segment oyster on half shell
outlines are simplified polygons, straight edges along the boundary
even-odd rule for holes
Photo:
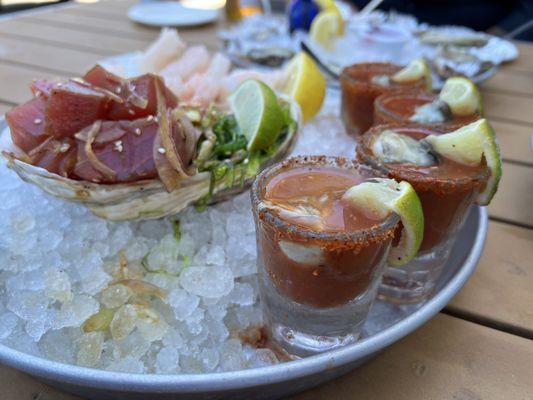
[[[20,178],[39,187],[47,193],[62,199],[82,203],[98,216],[110,220],[126,220],[155,219],[174,214],[203,199],[208,204],[223,200],[247,189],[259,171],[266,166],[282,159],[292,150],[301,121],[301,114],[298,104],[285,98],[289,105],[290,116],[296,122],[278,143],[272,154],[255,160],[255,164],[247,166],[247,163],[241,163],[241,168],[234,168],[232,179],[214,180],[211,172],[206,171],[181,179],[179,187],[169,192],[158,178],[127,183],[102,184],[66,178],[25,162],[16,157],[17,151],[12,142],[10,132],[4,121],[0,121],[0,127],[5,127],[0,133],[0,149],[7,162],[7,166],[16,172]]]

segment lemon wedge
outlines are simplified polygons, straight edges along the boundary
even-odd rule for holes
[[[430,91],[432,88],[432,76],[431,71],[427,62],[423,59],[415,59],[391,77],[394,82],[403,83],[417,81],[423,78],[426,83],[426,89]]]
[[[342,34],[343,30],[343,21],[339,11],[338,10],[329,10],[321,11],[314,19],[311,25],[310,34],[311,39],[329,49],[336,38]]]
[[[283,71],[284,76],[281,91],[286,94],[297,102],[302,110],[303,120],[306,121],[313,117],[320,111],[326,92],[326,79],[312,58],[304,52],[301,52],[291,59]]]
[[[474,83],[468,79],[463,77],[452,77],[447,79],[439,95],[440,100],[441,100],[448,104],[453,114],[459,116],[466,116],[471,115],[478,111],[482,112],[482,103],[481,96],[478,89]]]

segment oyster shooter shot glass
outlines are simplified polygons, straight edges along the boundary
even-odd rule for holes
[[[404,92],[388,93],[378,96],[374,103],[374,111],[373,124],[378,125],[390,123],[416,123],[425,125],[443,132],[450,132],[481,118],[481,101],[476,87],[469,80],[462,78],[451,78],[446,83],[442,92],[444,96],[423,92]],[[452,85],[458,88],[458,84],[465,91],[470,90],[470,95],[465,95],[470,99],[461,99],[461,95],[452,97],[445,95]]]
[[[251,195],[256,228],[258,254],[257,259],[260,294],[266,326],[273,342],[292,355],[304,356],[332,349],[357,340],[376,293],[395,232],[398,227],[402,212],[383,205],[380,213],[367,206],[369,196],[379,196],[380,190],[393,190],[386,185],[399,186],[394,180],[375,178],[381,175],[369,167],[355,164],[347,159],[321,156],[300,156],[277,164],[262,172],[253,184]],[[414,219],[417,224],[423,223],[419,200],[410,185],[404,183],[400,190],[394,188],[393,197],[400,197],[410,204],[418,205],[420,211]],[[405,248],[394,248],[406,259]],[[403,225],[411,226],[412,220]]]
[[[422,125],[404,124],[380,125],[372,128],[360,138],[356,151],[358,161],[375,168],[392,178],[409,182],[415,189],[420,199],[424,215],[424,235],[418,254],[408,263],[402,266],[387,266],[379,291],[379,297],[398,303],[411,303],[423,300],[432,294],[455,241],[456,235],[463,225],[472,204],[487,205],[496,191],[501,174],[501,165],[499,149],[493,130],[486,120],[482,119],[450,133],[445,133]]]
[[[476,110],[467,115],[454,115],[446,103],[439,100],[439,96],[430,93],[418,92],[404,92],[400,93],[390,93],[379,96],[374,103],[374,125],[378,125],[398,123],[409,123],[426,125],[443,132],[451,132],[461,127],[481,118],[481,114]]]
[[[360,63],[344,68],[340,76],[341,94],[341,117],[345,128],[348,134],[356,136],[361,135],[373,125],[374,100],[380,95],[402,91],[421,91],[431,88],[431,83],[423,73],[407,76],[407,79],[401,78],[401,73],[410,66],[403,68],[397,65],[388,63]],[[400,75],[400,81],[394,78]]]

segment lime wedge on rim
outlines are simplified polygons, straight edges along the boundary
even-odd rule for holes
[[[490,171],[490,175],[485,188],[478,196],[476,202],[480,205],[488,205],[492,199],[497,190],[502,173],[502,166],[500,150],[496,136],[494,131],[486,119],[481,119],[460,128],[454,132],[438,135],[430,135],[425,138],[425,141],[430,144],[434,151],[446,158],[450,159],[458,163],[471,166],[476,166],[481,164],[483,156]]]
[[[411,61],[408,65],[403,68],[391,77],[392,81],[400,83],[411,82],[424,78],[426,83],[426,89],[431,91],[432,87],[432,76],[431,71],[427,63],[424,59],[416,59]]]
[[[382,178],[372,178],[347,190],[343,196],[344,200],[349,202],[369,214],[384,219],[393,211],[400,217],[403,227],[400,238],[399,243],[391,248],[388,259],[389,266],[399,266],[405,264],[415,257],[422,242],[424,231],[424,219],[421,204],[418,196],[412,186],[407,182],[403,181],[399,183],[392,179]]]
[[[254,79],[249,79],[241,84],[229,98],[230,106],[235,116],[238,125],[242,133],[248,140],[247,148],[251,151],[266,149],[276,140],[281,131],[283,123],[283,114],[274,91],[268,86],[262,82]]]
[[[440,100],[444,101],[450,107],[452,114],[459,116],[466,116],[474,114],[477,111],[482,112],[482,103],[481,96],[478,89],[474,83],[468,79],[463,77],[452,77],[447,79],[439,95]]]

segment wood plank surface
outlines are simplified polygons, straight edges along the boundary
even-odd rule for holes
[[[489,214],[494,217],[519,225],[525,225],[529,227],[533,227],[533,168],[525,166],[504,163],[503,170],[503,174],[498,191],[489,207]],[[506,256],[510,255],[506,250]]]
[[[514,42],[517,47],[519,51],[519,55],[518,59],[512,61],[504,64],[504,67],[510,70],[525,72],[533,75],[533,47],[531,43],[520,41],[516,41]]]
[[[533,165],[533,151],[531,147],[531,136],[533,133],[533,125],[525,125],[503,121],[495,119],[490,119],[490,122],[494,128],[500,144],[502,156],[505,160],[510,160]]]
[[[320,400],[324,399],[347,400],[361,399],[370,400],[532,400],[531,382],[531,361],[533,357],[533,341],[504,333],[458,319],[440,314],[416,332],[394,345],[363,367],[337,380],[293,398],[293,400]]]
[[[50,44],[67,48],[71,48],[91,52],[103,56],[140,50],[148,46],[149,40],[111,36],[96,30],[93,32],[82,32],[77,29],[70,26],[52,26],[43,24],[30,18],[19,18],[16,20],[5,21],[0,24],[0,34],[21,40],[38,41],[45,44]]]
[[[77,14],[73,14],[63,13],[61,9],[32,14],[28,18],[50,26],[64,26],[77,27],[81,31],[93,32],[98,31],[112,35],[122,37],[133,37],[148,40],[153,40],[158,36],[159,29],[136,24],[125,17],[111,21],[107,19],[96,16],[83,13]]]
[[[485,110],[485,115],[489,118],[501,119],[507,121],[528,124],[533,124],[533,97],[529,96],[511,94],[500,92],[492,92],[482,91]]]
[[[47,72],[43,72],[33,68],[24,67],[17,65],[3,64],[0,60],[0,80],[2,83],[0,93],[0,101],[3,101],[17,104],[29,100],[31,97],[29,86],[33,79],[61,77],[67,76],[70,74],[52,74]]]
[[[523,73],[511,70],[507,68],[503,68],[486,81],[479,86],[484,90],[507,92],[514,94],[533,95],[533,75],[527,73]]]
[[[3,36],[0,42],[0,60],[3,61],[38,67],[51,72],[60,73],[71,75],[78,75],[92,66],[95,62],[101,58],[101,55],[92,54],[84,51],[52,46],[50,45],[45,46],[41,44],[30,41],[23,42]]]
[[[325,399],[346,400],[362,399],[367,400],[504,400],[531,400],[531,360],[533,356],[533,341],[498,331],[445,315],[440,314],[411,335],[396,343],[365,365],[338,379],[322,386],[292,397],[292,400],[321,400]],[[33,378],[4,367],[0,367],[0,382],[12,383],[3,391],[2,400],[74,400],[78,399],[37,382]]]
[[[488,237],[482,257],[474,274],[463,288],[445,309],[451,313],[518,333],[533,338],[533,272],[533,230],[514,226],[507,224],[491,221],[489,225]]]
[[[12,105],[4,103],[0,103],[0,116],[5,114],[7,111],[13,107]]]

